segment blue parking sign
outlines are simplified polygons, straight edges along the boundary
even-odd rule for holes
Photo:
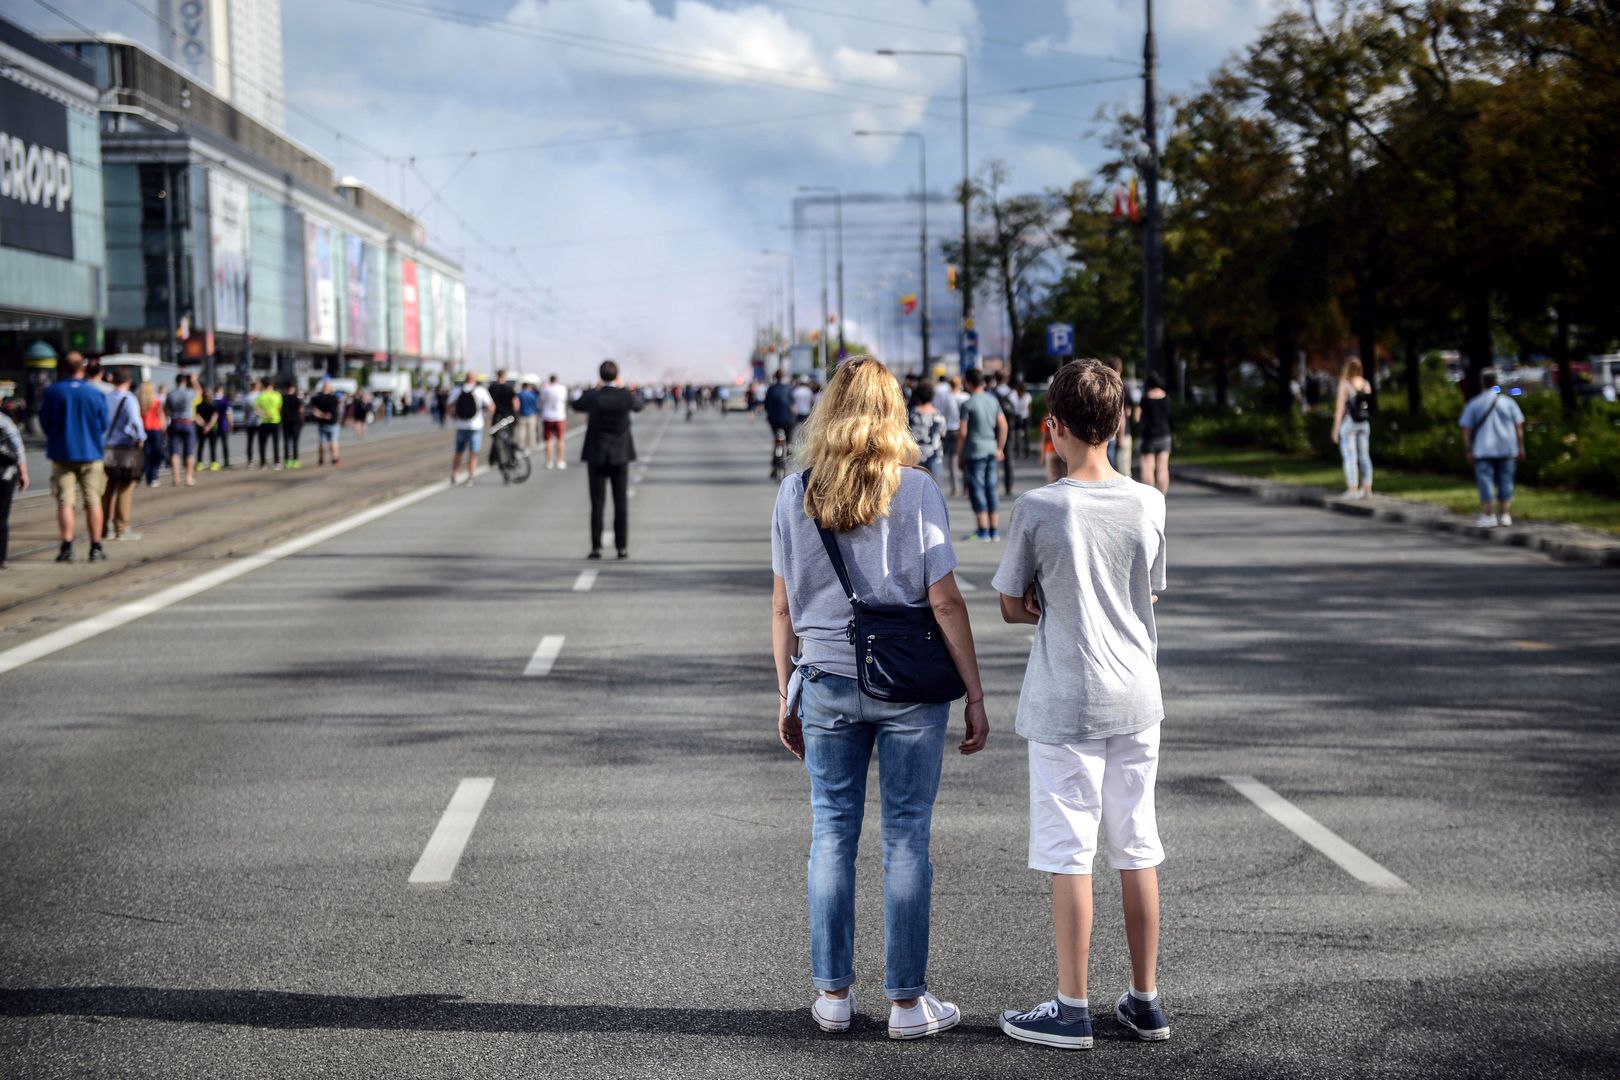
[[[1047,353],[1050,358],[1072,358],[1074,354],[1074,329],[1072,324],[1062,323],[1052,323],[1047,326]]]

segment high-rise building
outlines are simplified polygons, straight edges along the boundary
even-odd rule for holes
[[[281,0],[164,0],[159,10],[165,57],[246,114],[277,131],[284,129],[284,76],[281,33]]]

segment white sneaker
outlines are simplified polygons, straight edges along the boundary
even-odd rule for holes
[[[557,467],[560,470],[566,470],[567,464],[565,460],[558,462]]]
[[[930,993],[925,993],[911,1009],[892,1004],[889,1020],[888,1032],[890,1038],[900,1040],[920,1038],[939,1033],[957,1025],[962,1017],[960,1011],[953,1003],[941,1002]]]
[[[1500,526],[1510,526],[1514,523],[1510,513],[1503,513],[1498,516],[1497,522]]]
[[[1355,500],[1360,498],[1359,490],[1351,488],[1353,489],[1347,489],[1342,493],[1341,498],[1347,500]]]
[[[823,1031],[832,1033],[843,1032],[850,1028],[854,1005],[853,989],[842,1000],[829,997],[824,993],[818,995],[810,1010],[813,1020]]]
[[[1475,527],[1482,528],[1493,528],[1498,524],[1498,520],[1496,516],[1482,513],[1476,517],[1475,523]]]
[[[545,465],[546,470],[550,471],[556,469],[556,464],[553,462],[547,462],[546,467]]]

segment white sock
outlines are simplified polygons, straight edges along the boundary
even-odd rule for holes
[[[1087,998],[1072,998],[1059,991],[1057,994],[1057,999],[1060,1004],[1067,1005],[1074,1008],[1089,1008],[1089,1003]]]
[[[1129,987],[1129,995],[1136,1000],[1146,1003],[1150,1003],[1157,999],[1158,995],[1157,989],[1150,993],[1145,993],[1138,991],[1133,985]]]

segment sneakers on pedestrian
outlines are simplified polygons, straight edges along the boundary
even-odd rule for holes
[[[557,465],[558,470],[567,470],[567,465],[566,461],[559,461]]]
[[[1497,521],[1500,526],[1509,526],[1513,525],[1513,520],[1511,514],[1507,513],[1501,513],[1498,517]]]
[[[209,471],[214,472],[220,471],[221,467],[220,462],[212,462],[209,466]]]
[[[1498,524],[1498,520],[1496,516],[1482,513],[1477,516],[1474,525],[1479,528],[1493,528]]]
[[[1081,1008],[1082,1016],[1071,1022],[1062,1021],[1059,1003],[1054,999],[1045,1002],[1028,1011],[1006,1010],[1000,1017],[1000,1027],[1004,1033],[1017,1040],[1065,1049],[1089,1049],[1093,1047],[1093,1030],[1089,1010]]]
[[[598,560],[602,559],[602,551],[599,549],[593,549],[587,556],[587,560]]]
[[[1170,1038],[1170,1028],[1157,991],[1145,1002],[1128,990],[1119,1000],[1116,1006],[1116,1018],[1140,1039],[1147,1041],[1164,1041]]]
[[[71,541],[65,541],[61,543],[58,554],[54,560],[59,563],[71,563],[73,560],[73,546]]]
[[[825,1032],[834,1033],[847,1031],[851,1026],[854,1004],[854,994],[852,988],[843,999],[832,998],[820,993],[810,1009],[814,1022]]]
[[[95,562],[104,561],[108,558],[103,546],[99,543],[91,543],[88,557],[90,562]]]
[[[554,462],[547,462],[545,467],[547,471],[555,470],[556,466]]]
[[[888,1025],[888,1032],[891,1039],[904,1040],[924,1037],[942,1032],[956,1026],[961,1020],[960,1010],[953,1003],[941,1002],[930,993],[924,993],[910,1009],[892,1005]]]

